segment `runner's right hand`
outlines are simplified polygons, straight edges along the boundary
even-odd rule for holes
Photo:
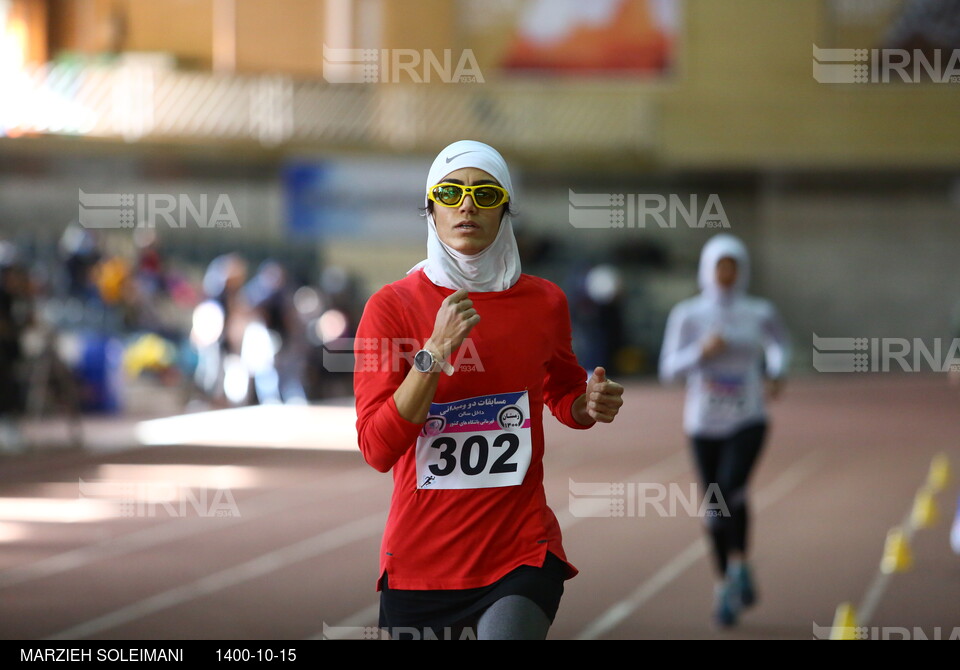
[[[468,290],[460,289],[443,300],[437,313],[434,330],[426,346],[430,349],[431,345],[440,356],[445,359],[462,344],[472,329],[480,321],[480,316],[473,307],[473,303],[468,297]]]
[[[727,347],[726,341],[718,334],[715,333],[707,337],[701,344],[701,354],[703,359],[708,359],[713,358],[724,352]]]

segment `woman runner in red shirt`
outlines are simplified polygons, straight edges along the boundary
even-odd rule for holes
[[[393,473],[394,491],[382,545],[378,589],[381,593],[380,626],[396,638],[544,639],[556,614],[565,581],[578,573],[563,553],[559,523],[546,501],[543,485],[543,405],[563,424],[578,430],[613,421],[622,404],[623,387],[606,378],[604,368],[596,368],[589,378],[572,353],[570,319],[565,294],[551,282],[522,273],[511,221],[512,184],[505,161],[493,147],[474,141],[459,141],[445,148],[435,159],[427,179],[428,255],[405,278],[379,289],[367,303],[357,333],[355,385],[360,450],[367,462],[380,471]]]

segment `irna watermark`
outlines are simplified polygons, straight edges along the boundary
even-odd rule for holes
[[[954,627],[946,630],[940,627],[925,630],[921,627],[881,626],[857,626],[853,627],[837,626],[821,626],[813,622],[813,639],[821,640],[840,639],[865,640],[960,640],[960,627]]]
[[[685,515],[708,518],[731,516],[718,485],[712,482],[701,496],[698,484],[692,483],[685,488],[678,484],[620,482],[616,483],[588,483],[576,482],[569,479],[568,498],[569,510],[572,516],[584,518],[642,517],[654,515],[662,517],[676,517],[681,510]]]
[[[203,517],[241,517],[238,506],[231,489],[186,486],[173,482],[129,482],[108,480],[90,481],[79,479],[79,498],[102,500],[115,503],[118,517],[167,517],[180,518],[192,515]]]
[[[185,228],[189,221],[201,228],[240,228],[240,223],[229,196],[220,193],[212,204],[206,194],[202,194],[196,201],[184,194],[96,194],[86,193],[79,188],[79,224],[85,228],[93,229],[154,228],[160,223],[172,228]]]
[[[960,371],[960,338],[949,340],[934,338],[930,343],[920,338],[911,339],[892,337],[879,338],[853,337],[821,337],[813,333],[813,367],[820,372],[886,372],[893,371],[916,372],[923,371],[941,372]]]
[[[960,49],[948,50],[934,49],[931,55],[919,49],[910,50],[894,48],[852,49],[848,48],[822,49],[813,44],[813,77],[818,83],[833,84],[885,84],[894,82],[909,83],[931,82],[936,83],[960,83]]]
[[[415,354],[423,348],[424,342],[413,338],[342,338],[322,343],[322,367],[329,372],[403,372],[413,366]],[[462,373],[469,372],[484,372],[484,367],[478,353],[476,345],[471,338],[466,338],[449,361],[454,371]]]
[[[325,80],[330,83],[480,83],[484,83],[484,78],[472,50],[466,49],[455,53],[450,49],[444,49],[440,55],[431,50],[401,49],[376,49],[332,48],[324,44],[322,72]]]
[[[322,630],[322,639],[327,640],[392,640],[396,639],[409,640],[478,640],[476,629],[470,627],[450,628],[452,627],[434,628],[395,627],[388,629],[383,629],[373,626],[333,626],[323,623]]]
[[[685,195],[671,194],[583,194],[569,190],[569,222],[574,228],[589,229],[626,228],[645,228],[649,225],[661,228],[677,228],[679,223],[692,228],[729,228],[730,224],[718,195],[711,194],[701,201],[696,194]]]

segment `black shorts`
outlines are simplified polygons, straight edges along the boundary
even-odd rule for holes
[[[528,598],[537,604],[552,622],[555,618],[564,589],[566,574],[566,563],[548,551],[544,565],[540,567],[526,565],[518,567],[491,585],[476,588],[453,590],[402,590],[389,588],[387,573],[382,576],[379,626],[391,633],[392,639],[463,639],[476,631],[476,625],[484,611],[496,601],[510,595],[520,595]]]

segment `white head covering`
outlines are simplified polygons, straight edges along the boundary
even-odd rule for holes
[[[521,276],[520,258],[509,212],[504,213],[497,236],[490,246],[476,254],[469,255],[458,252],[441,241],[438,235],[433,214],[427,213],[427,258],[412,268],[408,274],[421,268],[433,283],[453,290],[464,288],[471,292],[503,291],[513,286]],[[510,195],[511,203],[515,202],[511,178],[505,160],[497,151],[488,145],[470,140],[462,140],[447,146],[435,159],[428,173],[426,190],[442,181],[444,177],[457,170],[468,167],[480,169],[491,175]],[[425,195],[425,206],[429,202]]]
[[[717,299],[745,293],[749,282],[750,265],[748,252],[743,242],[737,237],[727,233],[722,233],[712,237],[704,246],[701,254],[699,268],[699,285],[704,294]],[[726,257],[734,259],[737,263],[737,276],[734,286],[726,290],[719,286],[716,280],[716,267],[719,260]]]

